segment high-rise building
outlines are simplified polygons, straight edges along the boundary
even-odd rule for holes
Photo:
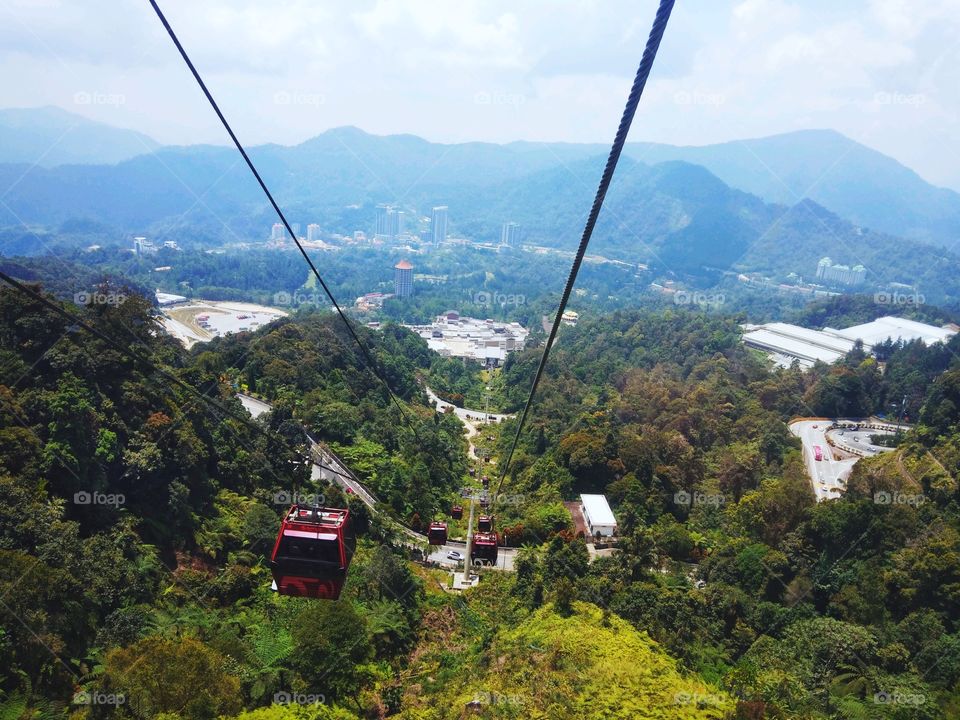
[[[282,240],[284,237],[285,229],[282,223],[274,223],[272,227],[271,234],[271,240]]]
[[[852,268],[848,266],[840,264],[833,264],[829,257],[824,257],[819,261],[816,273],[816,277],[828,284],[852,286],[859,286],[865,282],[866,268],[862,265],[857,265]]]
[[[501,239],[500,244],[511,247],[519,247],[521,231],[521,226],[513,221],[502,224]]]
[[[447,239],[448,206],[432,207],[431,227],[432,237],[432,241],[436,246]]]
[[[376,223],[375,236],[384,239],[394,239],[404,233],[405,217],[405,213],[389,205],[382,204],[377,206],[376,211]]]
[[[294,236],[298,238],[300,237],[300,227],[301,227],[299,223],[293,223],[291,226]]]
[[[410,296],[413,291],[413,265],[406,260],[401,260],[395,266],[395,296],[402,298]]]
[[[316,241],[321,239],[321,230],[319,225],[315,223],[312,223],[307,225],[307,241]]]
[[[383,238],[389,236],[389,214],[391,209],[387,205],[381,204],[376,207],[375,237]]]

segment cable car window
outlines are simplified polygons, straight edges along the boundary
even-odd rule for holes
[[[341,560],[339,548],[339,543],[335,540],[322,540],[291,537],[285,535],[281,542],[278,555],[285,558],[315,561],[340,564]]]

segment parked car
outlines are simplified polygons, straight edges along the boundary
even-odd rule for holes
[[[463,560],[463,555],[457,551],[451,551],[447,553],[447,558],[452,560],[456,560],[458,561]]]

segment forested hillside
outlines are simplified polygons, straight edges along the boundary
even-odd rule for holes
[[[0,450],[0,612],[0,705],[5,717],[327,719],[455,720],[467,711],[486,718],[843,718],[951,718],[960,710],[960,522],[956,503],[960,453],[960,382],[955,347],[889,344],[881,349],[885,372],[858,350],[834,366],[771,371],[762,356],[742,346],[736,318],[683,311],[622,311],[563,328],[506,485],[496,521],[507,544],[521,546],[512,574],[485,569],[480,586],[461,596],[446,592],[449,578],[396,537],[391,522],[442,516],[470,468],[458,420],[428,408],[417,376],[452,375],[419,338],[397,326],[361,333],[411,421],[407,424],[333,315],[310,311],[185,352],[157,331],[150,306],[127,288],[126,302],[70,310],[238,413],[235,388],[258,394],[275,407],[257,427],[219,411],[47,309],[8,290],[0,294],[2,351]],[[271,592],[264,556],[274,540],[280,511],[275,494],[295,487],[352,508],[361,537],[343,594],[336,602],[281,597]],[[905,393],[915,426],[892,453],[857,464],[847,494],[817,505],[787,421],[796,416],[883,410]],[[305,430],[337,449],[381,499],[377,514],[333,487],[311,484],[302,453]],[[593,556],[560,503],[594,490],[608,495],[620,524],[618,550]],[[535,347],[510,358],[497,383],[505,403],[517,407],[524,397],[539,353]],[[478,439],[502,458],[514,430],[510,420]]]

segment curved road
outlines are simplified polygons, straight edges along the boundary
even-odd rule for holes
[[[869,440],[871,434],[893,434],[894,430],[885,426],[855,430],[845,426],[836,426],[831,419],[796,420],[788,425],[791,432],[801,439],[803,447],[803,457],[817,501],[839,497],[844,490],[853,467],[860,458],[856,456],[849,458],[838,459],[834,457],[834,449],[827,437],[834,438],[834,444],[839,446],[848,445],[861,455],[868,457],[892,449],[871,444]],[[815,446],[821,447],[822,460],[817,461],[815,455]],[[852,424],[872,424],[870,420],[848,421]]]
[[[827,441],[826,432],[831,425],[830,419],[796,421],[790,424],[789,428],[794,435],[800,437],[803,445],[803,456],[817,501],[838,497],[843,491],[851,471],[858,458],[840,460],[834,459],[832,448]],[[816,461],[814,446],[820,446],[822,453],[822,460]]]
[[[375,513],[378,500],[366,488],[346,465],[326,447],[318,443],[307,434],[311,447],[311,454],[314,460],[311,469],[311,478],[334,482],[345,490],[354,494]],[[462,556],[465,552],[465,541],[448,540],[445,545],[432,547],[426,558],[449,569],[455,569],[460,562],[447,558],[448,553],[457,552]],[[270,404],[242,393],[236,394],[251,416],[256,418],[272,409]],[[513,572],[516,548],[499,547],[497,568]],[[419,547],[426,545],[426,536],[401,525],[397,526]]]

